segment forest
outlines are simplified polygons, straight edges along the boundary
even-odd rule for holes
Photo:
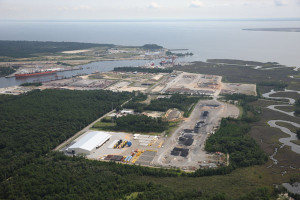
[[[31,162],[34,158],[38,158],[48,152],[62,142],[87,125],[92,121],[110,111],[112,103],[115,105],[120,105],[131,97],[132,93],[115,93],[108,91],[77,91],[47,90],[43,91],[35,90],[32,92],[14,97],[4,96],[0,99],[0,128],[0,180],[6,179],[12,175],[15,170]]]
[[[68,157],[58,152],[50,151],[63,141],[88,124],[111,110],[111,105],[118,106],[127,100],[133,97],[133,93],[115,93],[108,91],[100,91],[36,90],[20,96],[0,95],[0,176],[0,199],[141,199],[210,200],[228,200],[233,198],[225,194],[217,192],[211,192],[199,189],[195,190],[187,188],[183,190],[175,190],[165,184],[149,182],[146,177],[183,177],[191,179],[202,176],[206,176],[227,174],[234,170],[232,166],[211,170],[199,170],[194,173],[186,173],[176,169],[169,169],[153,168],[89,160],[81,157]],[[225,132],[233,130],[237,137],[234,141],[242,142],[240,138],[246,139],[245,145],[254,145],[244,133],[249,128],[243,125],[239,128],[230,124],[239,123],[228,121],[229,125],[222,123],[220,135],[226,142]],[[274,198],[274,194],[268,188],[260,188],[238,198],[245,200]],[[229,147],[214,146],[211,148],[223,148],[224,151],[233,152],[232,162],[237,166],[243,166],[247,164],[254,164],[252,156],[246,160],[239,160],[239,155],[234,155],[238,148],[233,144],[229,144]],[[255,149],[250,146],[248,151],[242,148],[243,152],[260,159]],[[243,135],[234,131],[235,130],[243,131]],[[232,190],[225,193],[230,194]],[[137,97],[143,99],[145,97]]]
[[[172,69],[168,69],[154,68],[150,68],[134,67],[116,67],[115,66],[114,71],[129,72],[136,72],[153,73],[170,73],[174,71]]]
[[[229,153],[230,157],[230,163],[233,168],[239,167],[244,167],[261,164],[265,163],[268,159],[268,158],[256,143],[254,139],[247,134],[250,130],[250,126],[245,122],[238,120],[227,118],[229,119],[223,119],[221,123],[220,128],[217,132],[209,137],[206,142],[205,150],[209,152],[218,152]]]
[[[180,57],[189,56],[193,56],[193,53],[192,52],[182,53],[174,53],[170,51],[167,51],[166,54],[168,56],[175,56]]]
[[[0,67],[0,77],[6,76],[16,72],[16,70],[10,67]]]
[[[40,82],[30,82],[28,83],[23,83],[19,85],[21,86],[25,86],[23,87],[32,86],[37,86],[35,87],[40,86],[42,86],[42,83]]]
[[[101,120],[101,121],[94,124],[93,128],[101,130],[110,131],[118,131],[131,132],[148,133],[153,132],[160,133],[169,128],[169,123],[161,118],[155,118],[149,117],[145,115],[125,115],[127,116],[117,117],[119,118],[111,117],[106,117]]]
[[[135,132],[162,132],[167,129],[168,129],[168,122],[163,120],[161,119],[163,118],[154,118],[143,115],[126,115],[128,116],[123,116],[116,119],[116,130],[122,131]]]
[[[159,50],[163,48],[163,47],[156,44],[146,44],[142,46],[143,49],[148,50],[154,51],[155,50]]]
[[[98,47],[106,47],[110,48],[115,46],[116,45],[108,44],[98,44],[90,43],[68,42],[52,42],[48,41],[44,42],[40,41],[16,41],[0,40],[0,56],[4,56],[16,58],[21,58],[34,57],[36,53],[37,54],[46,53],[56,53],[64,51],[77,50],[85,49],[89,48]]]
[[[142,112],[145,110],[156,111],[160,111],[164,112],[172,108],[176,108],[180,110],[184,111],[185,115],[184,117],[188,117],[189,111],[192,110],[193,104],[197,103],[200,99],[205,99],[210,98],[206,96],[190,97],[189,97],[185,95],[178,94],[174,94],[169,98],[162,98],[151,100],[150,104],[148,105],[141,103],[136,102],[138,101],[130,101],[122,107],[130,109],[134,109],[135,112]]]

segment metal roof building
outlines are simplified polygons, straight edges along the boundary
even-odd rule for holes
[[[110,139],[111,135],[105,132],[101,131],[92,131],[94,132],[89,132],[87,133],[74,144],[69,147],[68,147],[67,151],[76,154],[89,154],[95,149],[103,144]]]

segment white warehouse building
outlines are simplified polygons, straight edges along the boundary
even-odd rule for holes
[[[92,131],[94,132],[89,132],[87,133],[75,143],[69,147],[68,146],[67,152],[69,152],[75,154],[84,154],[88,155],[92,153],[91,152],[102,145],[107,141],[110,139],[111,135],[105,132],[101,131]]]

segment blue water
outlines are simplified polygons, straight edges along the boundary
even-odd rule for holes
[[[51,41],[67,41],[82,42],[105,43],[124,45],[142,45],[148,43],[153,43],[161,45],[167,48],[185,48],[194,53],[194,56],[186,58],[187,61],[205,60],[211,58],[221,58],[249,60],[266,62],[269,61],[278,62],[290,66],[300,66],[300,32],[275,32],[247,31],[241,30],[245,28],[277,28],[300,27],[300,21],[208,21],[178,22],[8,22],[0,21],[0,40],[28,40]],[[135,66],[139,64],[147,63],[147,61],[109,61],[95,64],[98,71],[103,71],[110,70],[116,66]],[[0,81],[0,87],[19,84],[20,80],[16,81],[5,79]],[[65,75],[79,72],[64,72]]]

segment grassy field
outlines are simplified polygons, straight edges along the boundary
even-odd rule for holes
[[[270,170],[267,167],[272,164],[270,161],[264,165],[260,166],[256,166],[238,169],[231,173],[227,175],[220,176],[200,177],[196,178],[184,177],[171,177],[165,178],[147,177],[143,177],[143,180],[138,177],[131,177],[133,180],[142,182],[146,181],[155,183],[163,185],[171,188],[177,191],[197,191],[210,194],[217,193],[223,193],[232,198],[233,199],[239,199],[239,197],[256,189],[256,188],[263,187],[273,188],[273,183],[279,184],[283,182],[288,182],[291,176],[300,176],[296,171],[291,172],[288,176],[282,176],[280,172]]]
[[[277,122],[276,124],[280,126],[286,127],[287,128],[293,132],[296,133],[296,131],[299,129],[294,126],[288,123],[282,122]]]
[[[300,140],[295,140],[291,141],[291,142],[295,144],[300,145]]]
[[[285,120],[293,122],[300,123],[300,118],[288,116],[272,110],[265,108],[269,105],[273,105],[272,101],[259,100],[259,101],[252,103],[252,105],[260,107],[262,111],[262,113],[260,121],[253,123],[252,128],[250,132],[251,135],[257,142],[265,152],[269,155],[273,154],[275,147],[278,147],[282,144],[278,140],[279,138],[288,137],[288,135],[280,131],[280,129],[274,128],[270,128],[267,122],[270,120],[277,120],[275,119]],[[299,155],[289,150],[289,146],[279,150],[275,158],[281,163],[285,163],[283,168],[280,164],[273,167],[269,170],[274,170],[275,167],[278,170],[290,170],[289,165],[294,166],[298,168],[300,167],[300,162]],[[291,124],[282,123],[285,127],[290,128]]]
[[[283,111],[287,112],[291,112],[295,111],[295,106],[277,106],[276,108]]]
[[[110,122],[97,122],[97,124],[96,122],[92,128],[93,130],[106,131],[113,131],[116,125],[116,123]],[[137,133],[151,135],[159,135],[162,133],[154,132],[149,132],[145,133],[135,132]],[[171,125],[170,127],[167,131],[171,130],[175,125],[173,123],[169,124]],[[127,131],[123,131],[121,132],[125,132]],[[131,132],[130,132],[128,133],[133,133]]]
[[[102,121],[95,123],[93,127],[92,128],[99,130],[105,130],[103,131],[111,130],[114,126],[115,128],[116,123],[110,122],[112,123],[106,122],[100,122]]]
[[[270,95],[270,97],[287,97],[292,98],[296,100],[300,99],[300,94],[299,94],[295,92],[278,92],[278,93]]]
[[[288,75],[296,75],[299,73],[291,69],[293,68],[282,68],[270,70],[265,70],[263,71],[254,69],[250,67],[230,65],[223,66],[221,65],[202,62],[194,62],[194,64],[189,66],[179,66],[174,68],[177,70],[191,72],[198,73],[218,75],[223,76],[228,82],[249,83],[256,83],[268,81],[272,81],[277,80],[275,81],[289,82],[294,81],[300,84],[300,80],[292,79]]]

